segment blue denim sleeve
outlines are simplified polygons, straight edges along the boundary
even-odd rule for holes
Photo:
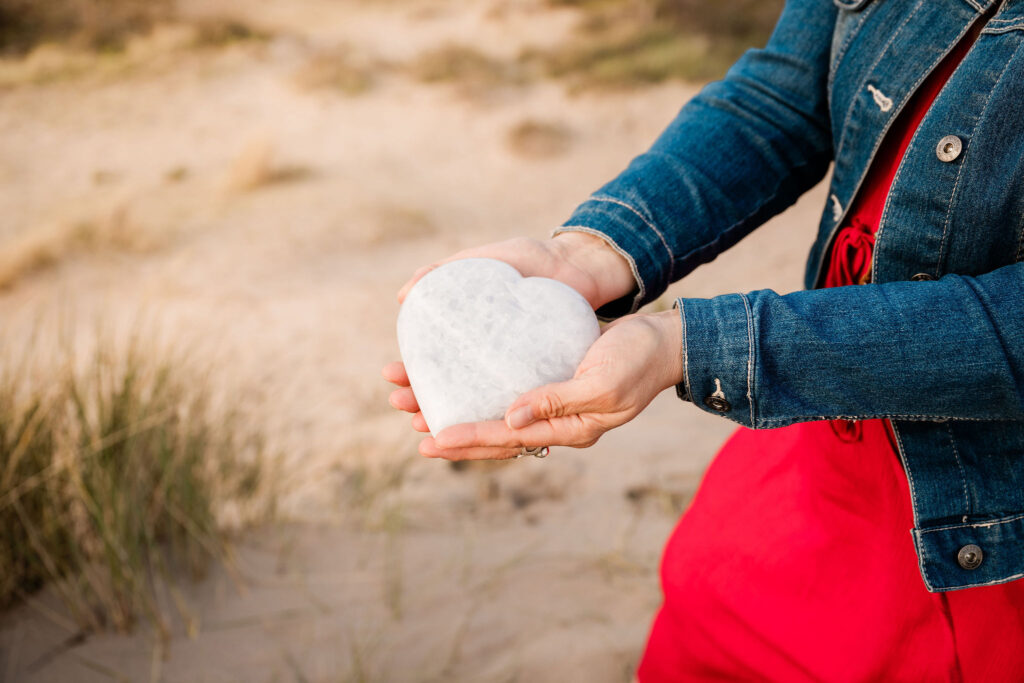
[[[765,49],[749,50],[720,81],[707,86],[685,106],[647,152],[633,160],[626,170],[578,207],[563,227],[555,231],[580,230],[605,237],[629,261],[638,284],[635,293],[602,307],[597,313],[606,319],[632,312],[658,297],[669,284],[716,257],[770,217],[784,209],[822,178],[832,157],[827,100],[828,57],[836,13],[833,3],[823,0],[789,0]]]
[[[1024,263],[1016,263],[976,277],[949,275],[931,282],[895,282],[778,294],[770,290],[705,299],[678,299],[683,324],[685,385],[696,405],[752,428],[769,428],[818,419],[888,417],[903,420],[1024,420]]]

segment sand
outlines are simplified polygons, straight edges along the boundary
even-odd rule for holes
[[[455,84],[423,84],[391,69],[358,94],[299,85],[295,75],[318,55],[341,48],[368,60],[399,61],[457,39],[501,58],[525,46],[564,39],[575,15],[529,3],[354,3],[269,1],[245,7],[245,20],[274,33],[266,43],[164,53],[116,77],[79,77],[8,89],[0,100],[0,248],[10,252],[37,235],[68,235],[69,225],[99,225],[94,246],[68,251],[46,268],[24,271],[0,295],[3,337],[18,340],[58,319],[119,330],[144,322],[163,342],[210,362],[218,389],[263,428],[283,463],[280,522],[237,535],[239,581],[220,571],[182,589],[193,616],[164,647],[143,626],[133,635],[102,634],[83,638],[49,609],[47,595],[0,617],[0,680],[37,681],[165,680],[170,681],[629,681],[660,598],[657,571],[660,549],[711,457],[735,425],[680,402],[668,391],[639,417],[586,450],[556,449],[546,458],[457,468],[419,457],[407,417],[390,409],[378,368],[397,357],[395,292],[416,267],[465,247],[517,235],[544,237],[581,201],[647,146],[698,86],[674,84],[623,92],[572,95],[551,81],[470,91]],[[799,288],[804,256],[826,197],[820,187],[727,254],[674,286],[664,299],[770,288],[783,292]],[[510,146],[508,133],[525,122],[542,122],[568,134],[549,152]],[[242,2],[193,3],[192,13],[240,11]]]

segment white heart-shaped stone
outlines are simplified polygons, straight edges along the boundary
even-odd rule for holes
[[[416,398],[432,435],[454,424],[500,419],[518,396],[541,385],[570,379],[600,332],[596,316],[587,301],[574,289],[556,280],[537,277],[524,278],[514,267],[494,259],[475,258],[452,261],[428,273],[412,288],[400,309],[397,326],[399,348]]]

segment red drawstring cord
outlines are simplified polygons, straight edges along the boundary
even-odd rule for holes
[[[825,281],[825,287],[831,287],[866,284],[870,279],[875,236],[870,226],[855,217],[851,224],[842,228],[836,236]]]

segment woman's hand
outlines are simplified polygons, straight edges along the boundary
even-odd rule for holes
[[[491,258],[503,261],[514,267],[525,277],[539,276],[559,280],[579,292],[594,309],[628,294],[634,290],[636,285],[629,263],[602,238],[583,232],[566,232],[548,240],[517,238],[461,251],[446,259],[420,268],[399,291],[398,299],[401,304],[415,283],[434,268],[451,261],[467,258]]]
[[[523,395],[510,406],[504,420],[455,425],[440,432],[436,438],[426,437],[418,448],[422,455],[453,460],[474,459],[499,459],[515,457],[522,447],[555,446],[586,447],[592,445],[607,431],[632,420],[658,393],[682,380],[681,323],[677,310],[654,314],[637,314],[625,317],[607,327],[592,346],[571,380],[538,388]],[[385,367],[385,377],[402,387],[391,394],[392,406],[414,413],[413,426],[420,431],[428,431],[400,362]]]
[[[448,258],[418,269],[398,293],[398,299],[401,304],[415,283],[434,268],[454,260],[466,258],[492,258],[506,262],[515,268],[525,277],[539,276],[558,280],[572,287],[582,295],[594,309],[628,294],[635,289],[636,283],[629,263],[602,238],[583,232],[569,231],[548,240],[517,238],[462,251]],[[390,395],[391,406],[412,413],[412,427],[421,432],[429,432],[409,383],[403,362],[393,362],[382,368],[384,378],[400,387]]]

